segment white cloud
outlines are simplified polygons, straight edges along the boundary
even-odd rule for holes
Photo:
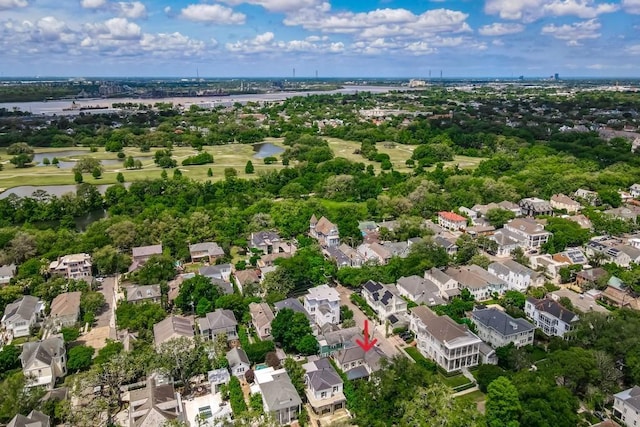
[[[246,18],[245,14],[234,12],[233,9],[216,4],[211,5],[207,4],[192,4],[183,9],[180,16],[188,20],[196,22],[202,22],[214,24],[244,24]]]
[[[113,40],[126,41],[138,40],[142,35],[141,28],[136,24],[127,20],[126,18],[121,18],[112,18],[102,23],[89,24],[85,24],[84,29],[92,39],[95,38]]]
[[[82,8],[91,9],[98,9],[103,7],[107,5],[107,0],[81,0],[81,4]]]
[[[576,46],[580,45],[580,41],[586,39],[594,39],[599,38],[601,34],[598,32],[602,25],[594,19],[586,21],[578,22],[570,25],[566,24],[559,26],[553,24],[547,25],[542,28],[541,33],[545,35],[550,35],[557,39],[567,41],[567,44],[571,46]]]
[[[248,4],[260,6],[269,11],[276,12],[289,12],[302,9],[314,7],[322,2],[322,0],[219,0],[222,2],[229,5],[234,6],[241,4]]]
[[[203,53],[206,48],[206,44],[202,41],[192,39],[178,32],[172,33],[144,34],[140,41],[140,47],[145,51],[157,55],[164,53],[180,52],[185,55],[197,55]],[[212,46],[218,43],[214,40],[212,40]]]
[[[622,7],[626,12],[634,14],[640,14],[640,0],[622,0],[622,4],[621,2]]]
[[[478,29],[479,34],[485,36],[499,36],[511,34],[515,34],[524,31],[525,26],[520,24],[504,23],[494,23],[490,25],[486,25]]]
[[[28,6],[28,4],[27,0],[0,0],[0,10],[5,10],[15,8],[20,8]]]
[[[138,19],[147,17],[147,12],[146,8],[144,4],[138,1],[132,2],[118,2],[116,6],[119,11],[119,15],[126,18],[131,19]]]
[[[585,19],[592,19],[602,14],[614,12],[619,9],[619,5],[612,3],[596,3],[595,0],[485,0],[485,13],[492,15],[499,15],[502,19],[520,20],[527,22],[531,22],[546,16],[574,16]]]
[[[629,46],[624,50],[628,53],[632,55],[640,55],[640,44],[636,44],[634,45]]]
[[[344,44],[341,42],[332,42],[326,37],[309,37],[303,40],[292,40],[288,41],[276,40],[274,33],[270,32],[266,32],[256,36],[252,39],[242,40],[232,43],[227,43],[225,46],[228,51],[243,55],[250,54],[280,54],[288,52],[309,53],[307,52],[320,53],[338,53],[344,51]]]

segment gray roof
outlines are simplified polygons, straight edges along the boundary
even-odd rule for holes
[[[13,263],[9,265],[4,265],[0,266],[0,276],[13,277],[16,271],[16,267]]]
[[[154,341],[156,345],[163,343],[168,340],[177,336],[192,338],[194,335],[193,327],[194,323],[192,319],[180,316],[172,315],[155,324],[153,328],[154,334]]]
[[[276,242],[282,240],[277,232],[269,231],[262,231],[260,232],[256,232],[251,234],[250,241],[251,239],[251,245],[254,247],[273,244],[271,243]]]
[[[359,345],[340,350],[333,355],[334,359],[341,365],[342,365],[356,361],[363,360],[369,367],[371,371],[377,371],[380,367],[380,361],[387,356],[377,347],[373,347],[370,351],[365,352]],[[364,338],[361,335],[360,338]]]
[[[224,251],[218,244],[214,242],[204,242],[200,243],[189,245],[189,252],[207,252],[209,256],[224,256]]]
[[[269,324],[274,319],[274,315],[271,309],[267,303],[261,302],[263,303],[249,303],[249,309],[253,321],[261,328]]]
[[[446,283],[447,282],[453,279],[441,270],[437,268],[433,267],[425,273],[430,275],[431,276],[436,280],[442,284]]]
[[[287,299],[280,301],[274,303],[274,308],[278,311],[282,310],[283,308],[287,308],[291,309],[296,312],[301,312],[308,315],[303,305],[298,299],[294,298],[287,298]]]
[[[157,298],[161,297],[161,292],[160,285],[145,285],[141,286],[132,286],[127,289],[127,301],[131,302],[134,301]]]
[[[348,380],[353,380],[365,378],[369,376],[369,372],[367,370],[365,366],[361,365],[349,370],[345,373],[347,377]]]
[[[332,389],[332,387],[342,384],[342,380],[327,358],[323,358],[309,364],[312,370],[307,371],[308,384],[310,388],[317,391],[321,390]]]
[[[534,277],[539,274],[529,268],[514,261],[509,259],[504,261],[496,262],[491,263],[488,268],[495,271],[499,274],[508,275],[510,271],[514,273],[514,274],[527,276]]]
[[[523,332],[527,332],[535,329],[535,326],[521,318],[514,318],[500,310],[496,309],[482,309],[472,311],[472,320],[496,331],[503,336],[508,336]]]
[[[220,329],[232,327],[237,327],[238,323],[232,310],[224,309],[218,309],[213,312],[207,313],[205,318],[198,319],[200,326],[200,330],[207,330]]]
[[[439,289],[437,285],[430,280],[421,277],[416,275],[398,278],[397,287],[405,290],[410,295],[412,300],[417,303],[426,303],[432,305],[443,304],[444,300],[439,295]]]
[[[250,362],[246,353],[243,349],[235,347],[226,353],[226,357],[228,361],[231,368],[235,367],[241,364],[245,364],[250,366]]]
[[[229,295],[234,293],[233,285],[229,282],[223,279],[215,277],[209,277],[210,280],[212,284],[220,288],[223,292],[225,294]]]
[[[623,391],[614,395],[614,397],[619,399],[625,402],[629,406],[637,410],[640,410],[640,386],[637,385],[629,389]]]
[[[222,277],[223,270],[231,270],[231,264],[222,264],[206,266],[199,268],[199,274],[206,277]]]
[[[445,238],[440,236],[436,236],[434,239],[434,243],[437,245],[442,247],[446,249],[457,247],[456,243],[449,240]]]
[[[64,341],[61,335],[55,335],[44,340],[33,342],[28,342],[23,345],[20,357],[23,367],[29,367],[36,359],[46,365],[51,365],[53,358],[64,354],[65,352]]]
[[[265,404],[270,412],[302,405],[302,401],[295,388],[292,384],[290,378],[286,375],[282,375],[272,381],[260,384],[259,384]]]
[[[37,311],[42,308],[42,304],[36,297],[25,295],[25,296],[6,306],[3,318],[3,322],[8,323],[12,323],[19,320],[24,320],[28,321],[33,315]]]
[[[397,293],[397,291],[393,285],[384,285],[379,283],[372,280],[368,280],[363,286],[363,290],[369,293],[374,301],[379,301],[386,306],[394,298],[392,297],[401,298]]]
[[[577,315],[564,307],[559,303],[549,298],[537,299],[532,297],[528,297],[527,301],[534,305],[538,311],[541,311],[550,314],[566,323],[570,323],[574,321],[578,320]]]
[[[439,316],[426,306],[419,306],[411,309],[412,315],[418,318],[424,325],[428,332],[440,342],[444,343],[445,342],[452,343],[459,339],[463,339],[478,338],[469,331],[466,327],[455,322],[448,315]]]
[[[334,260],[338,266],[345,265],[351,265],[351,261],[349,257],[345,254],[343,252],[340,248],[336,247],[328,247],[323,249],[326,251],[330,258]]]
[[[7,427],[50,427],[50,417],[39,411],[33,410],[28,416],[24,416],[18,413],[7,425]]]
[[[212,370],[208,372],[208,379],[211,384],[221,384],[228,383],[230,379],[230,375],[229,371],[225,368],[218,369]]]
[[[158,254],[162,254],[162,244],[157,244],[159,245],[154,245],[138,247],[134,247],[132,250],[132,255],[134,258],[139,257],[147,257]]]
[[[176,401],[176,395],[174,387],[172,383],[160,384],[156,384],[154,376],[150,376],[147,380],[147,384],[145,388],[130,391],[130,402],[138,402],[142,401],[143,403],[135,409],[135,420],[130,406],[130,426],[136,426],[147,425],[160,419],[165,420],[174,419],[177,417],[174,411],[164,409],[167,405]],[[149,423],[144,422],[149,418]]]
[[[350,328],[341,329],[334,331],[326,332],[318,338],[324,338],[328,345],[335,345],[341,343],[345,343],[352,342],[356,336],[360,335],[361,331],[359,327],[355,326]]]

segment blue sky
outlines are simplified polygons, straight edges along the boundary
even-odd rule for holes
[[[562,76],[611,76],[640,77],[640,0],[328,0],[223,0],[211,1],[153,0],[127,1],[105,0],[0,0],[0,76],[195,76],[197,70],[201,77],[252,77],[291,76],[294,67],[298,77],[313,76],[317,70],[320,77],[426,77],[431,69],[432,76],[463,77],[512,76],[543,77],[558,73]]]

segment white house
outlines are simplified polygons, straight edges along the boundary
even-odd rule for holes
[[[625,423],[626,426],[640,426],[640,386],[635,386],[631,388],[618,393],[614,395],[613,416]]]
[[[322,247],[338,247],[340,244],[340,240],[338,226],[323,216],[318,221],[314,214],[310,220],[310,235],[317,240]]]
[[[314,319],[316,324],[321,327],[328,323],[336,324],[340,324],[340,297],[337,290],[325,284],[316,287],[310,288],[304,298],[304,307],[307,312]]]
[[[433,360],[447,372],[452,372],[476,366],[480,363],[480,347],[483,343],[480,338],[468,330],[465,326],[458,324],[447,316],[438,316],[426,306],[418,306],[411,310],[410,330],[415,334],[417,341],[417,347],[422,355]]]
[[[41,341],[24,343],[20,357],[23,372],[27,380],[26,387],[43,386],[49,389],[53,389],[57,379],[65,376],[67,372],[66,363],[66,351],[62,335],[55,335]]]
[[[10,280],[15,276],[16,272],[16,268],[15,264],[11,264],[9,265],[4,265],[0,266],[0,285],[2,285],[10,283]]]
[[[522,240],[521,242],[525,250],[538,248],[548,241],[552,234],[544,230],[544,226],[532,219],[526,218],[517,218],[510,221],[504,225],[504,229],[521,236]]]
[[[251,315],[252,323],[257,333],[261,340],[270,339],[271,337],[271,323],[274,319],[274,315],[271,309],[267,303],[263,302],[259,303],[249,303],[249,311]]]
[[[52,274],[59,274],[70,279],[80,279],[90,277],[92,277],[92,266],[91,255],[84,253],[65,255],[50,263],[49,270]]]
[[[400,295],[394,285],[384,285],[369,279],[362,287],[362,295],[367,303],[376,313],[381,320],[386,319],[393,315],[403,314],[407,313],[407,303]]]
[[[446,274],[458,282],[460,289],[468,289],[477,301],[483,301],[491,298],[494,293],[501,295],[508,289],[508,283],[476,265],[466,265],[458,267],[450,267],[445,270]]]
[[[544,284],[544,278],[540,273],[536,272],[529,268],[509,259],[504,261],[491,263],[488,267],[487,271],[506,282],[510,290],[515,290],[523,292],[527,290],[528,287],[532,286],[536,287]]]
[[[443,304],[446,302],[441,298],[438,286],[432,281],[413,274],[412,276],[404,277],[399,278],[396,285],[397,290],[400,295],[418,304],[418,305],[423,304],[431,306]]]
[[[448,300],[453,297],[460,294],[459,285],[457,281],[443,272],[443,271],[439,269],[434,267],[424,272],[424,279],[428,280],[434,283],[439,288],[440,295],[443,299]]]
[[[255,377],[256,386],[251,388],[262,395],[264,413],[272,413],[279,425],[285,425],[290,424],[297,419],[301,409],[302,401],[291,381],[285,369],[275,370],[271,367],[265,369],[255,370]]]
[[[514,342],[515,347],[519,348],[533,343],[534,338],[535,326],[523,319],[519,318],[514,318],[502,311],[494,308],[475,310],[471,313],[471,319],[476,326],[478,335],[482,340],[488,343],[495,348],[504,346]]]
[[[454,231],[465,230],[467,225],[467,219],[460,215],[453,212],[443,211],[438,212],[438,224],[442,227]]]
[[[0,325],[14,338],[26,336],[30,336],[30,329],[37,321],[41,319],[44,311],[44,303],[37,298],[32,296],[24,296],[14,302],[7,305],[5,309],[3,317],[0,321]]]
[[[226,357],[229,364],[229,368],[232,375],[243,378],[245,374],[250,368],[251,365],[248,357],[245,351],[240,348],[234,347],[229,351],[227,352]]]
[[[526,299],[525,308],[525,312],[528,318],[532,320],[535,325],[543,331],[546,335],[564,337],[564,334],[572,329],[572,325],[579,320],[577,315],[570,311],[554,300],[550,298],[538,299],[530,297]]]
[[[632,185],[631,185],[629,191],[630,189],[630,194],[633,198],[637,198],[640,197],[640,184],[636,183]]]

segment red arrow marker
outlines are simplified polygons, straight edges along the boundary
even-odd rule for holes
[[[377,341],[377,339],[374,339],[370,341],[369,340],[368,320],[364,320],[364,342],[360,341],[362,340],[357,339],[356,342],[365,352],[367,352],[373,348]]]

